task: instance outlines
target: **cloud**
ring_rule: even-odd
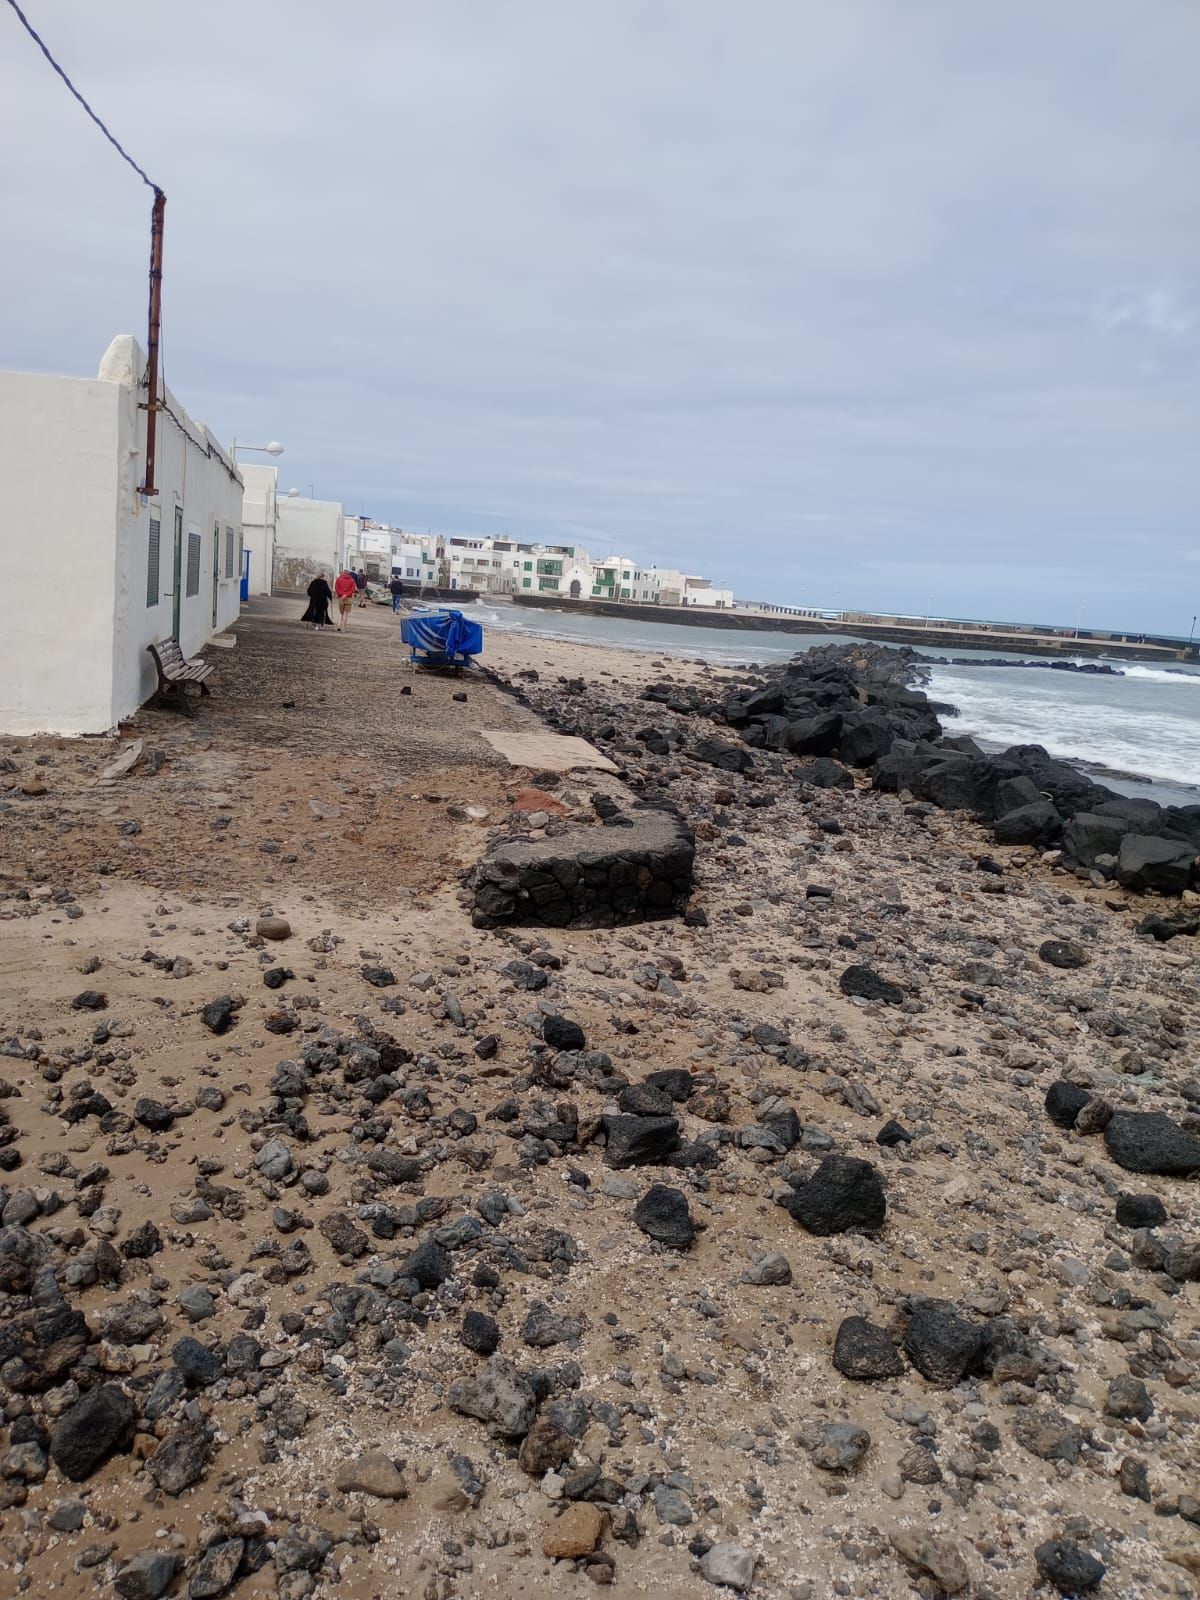
[[[1109,330],[1132,328],[1140,332],[1172,339],[1182,339],[1195,332],[1200,325],[1200,314],[1188,304],[1185,296],[1176,286],[1161,284],[1131,292],[1114,291],[1104,297],[1096,312],[1097,319],[1102,327]]]
[[[1121,0],[1012,1],[1004,6],[762,0],[747,12],[715,0],[563,8],[553,0],[329,7],[318,0],[212,0],[204,7],[39,0],[36,22],[117,133],[168,192],[164,353],[173,388],[219,433],[281,437],[284,475],[402,524],[573,538],[723,578],[745,594],[1027,616],[1048,568],[1068,575],[1112,621],[1150,629],[1177,625],[1171,577],[1194,544],[1199,400],[1200,194],[1190,156],[1200,135],[1192,68],[1200,43],[1200,14],[1189,0],[1131,8]],[[114,331],[143,329],[148,201],[6,14],[0,14],[0,168],[8,225],[1,269],[3,364],[90,374]]]

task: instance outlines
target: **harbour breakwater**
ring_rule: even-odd
[[[1152,641],[1131,635],[1030,632],[990,625],[957,624],[895,620],[859,620],[845,614],[833,617],[754,613],[693,606],[679,607],[586,599],[565,600],[560,596],[513,595],[512,602],[519,607],[629,620],[699,627],[729,631],[851,636],[871,641],[903,644],[928,649],[988,649],[1054,657],[1087,656],[1156,661],[1200,661],[1200,647],[1182,640]]]

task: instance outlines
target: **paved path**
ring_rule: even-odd
[[[386,774],[453,765],[502,766],[504,761],[481,736],[481,730],[524,730],[535,726],[531,717],[478,673],[455,674],[413,669],[399,637],[399,619],[383,606],[356,609],[344,634],[327,629],[317,634],[300,622],[303,599],[258,597],[245,606],[236,629],[236,648],[209,651],[216,669],[212,698],[204,703],[195,724],[205,723],[213,737],[230,746],[248,744],[261,748],[286,746],[293,752],[376,759]]]

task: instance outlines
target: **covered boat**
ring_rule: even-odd
[[[433,609],[412,613],[401,619],[401,640],[409,645],[412,662],[425,665],[465,665],[483,649],[483,631],[479,623],[466,619],[461,611],[453,609]]]

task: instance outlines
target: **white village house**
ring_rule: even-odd
[[[121,335],[107,349],[95,379],[0,371],[0,584],[11,605],[0,635],[0,733],[103,733],[137,710],[155,690],[158,678],[146,645],[173,635],[188,656],[237,619],[242,565],[242,481],[236,466],[203,424],[193,421],[168,389],[158,416],[155,496],[146,501],[138,490],[145,480],[145,354],[132,336]]]
[[[277,518],[272,583],[273,592],[302,593],[315,576],[323,574],[331,583],[345,563],[346,533],[348,519],[341,503],[304,497],[289,493],[276,499]]]
[[[263,595],[272,593],[279,515],[278,470],[275,466],[245,462],[237,465],[244,484],[243,510],[242,514],[244,547],[249,558],[247,595]]]

